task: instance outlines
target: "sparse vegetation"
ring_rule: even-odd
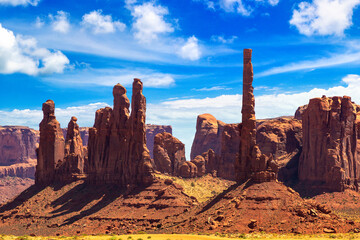
[[[225,190],[235,182],[231,181],[213,177],[209,174],[202,177],[196,178],[185,179],[166,175],[162,174],[157,174],[158,177],[164,179],[170,179],[184,188],[184,192],[190,196],[196,197],[200,203],[208,200],[212,198]]]

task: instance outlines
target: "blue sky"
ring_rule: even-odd
[[[197,115],[204,113],[211,113],[218,119],[228,123],[240,122],[241,116],[242,72],[242,49],[253,48],[254,81],[257,118],[267,118],[293,114],[297,107],[306,103],[313,97],[340,95],[350,95],[356,103],[360,103],[360,40],[360,0],[180,0],[143,0],[62,0],[0,0],[0,81],[2,88],[0,96],[0,125],[24,125],[37,128],[42,117],[41,104],[48,99],[54,99],[56,106],[56,116],[64,128],[72,116],[77,115],[79,126],[92,126],[96,109],[112,104],[112,88],[117,82],[127,87],[130,99],[132,78],[142,78],[144,85],[144,94],[147,98],[147,123],[173,125],[173,134],[185,143],[188,157],[194,135]]]

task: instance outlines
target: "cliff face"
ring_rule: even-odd
[[[49,100],[44,103],[42,108],[44,116],[41,122],[39,127],[40,131],[40,140],[37,159],[38,159],[36,168],[35,183],[38,184],[45,184],[52,183],[55,178],[55,174],[56,166],[63,161],[64,157],[64,150],[65,142],[61,128],[59,123],[56,119],[54,112],[55,112],[55,103],[51,100]]]
[[[89,127],[79,127],[79,133],[82,140],[82,142],[83,146],[87,146],[88,145],[89,133]],[[68,128],[62,128],[63,134],[63,136],[67,136],[67,132]]]
[[[170,133],[164,132],[156,135],[154,142],[154,162],[156,170],[162,173],[166,173],[174,175],[178,175],[178,171],[181,164],[186,161],[185,154],[185,145],[181,141],[174,137]]]
[[[0,166],[7,166],[20,163],[27,163],[32,160],[36,159],[36,149],[38,142],[39,136],[39,132],[34,130],[27,127],[19,126],[0,126]]]
[[[209,114],[203,114],[198,116],[197,120],[195,137],[192,145],[190,157],[193,159],[197,156],[205,152],[210,148],[214,150],[216,154],[220,154],[221,150],[221,142],[222,134],[225,123],[218,120],[213,116]]]
[[[134,79],[131,110],[131,116],[129,113],[130,102],[126,95],[126,89],[118,83],[113,89],[114,101],[114,109],[107,107],[97,111],[95,121],[94,127],[89,129],[88,162],[88,181],[95,184],[114,183],[123,186],[144,186],[153,183],[153,171],[149,151],[146,146],[146,131],[145,124],[146,102],[145,98],[142,93],[142,82],[138,79]]]
[[[351,98],[346,96],[342,97],[334,97],[328,98],[324,96],[320,98],[311,99],[302,116],[303,136],[304,145],[299,164],[299,180],[305,182],[309,182],[313,185],[322,186],[331,190],[341,191],[347,188],[357,189],[360,171],[360,161],[357,153],[358,149],[358,133],[359,125],[356,120],[357,116],[356,110],[357,106],[351,102]]]

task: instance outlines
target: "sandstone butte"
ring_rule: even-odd
[[[358,143],[360,124],[357,118],[357,106],[352,102],[350,97],[329,97],[324,96],[320,98],[311,99],[303,111],[302,117],[303,137],[303,150],[300,157],[299,168],[299,180],[307,185],[312,186],[316,185],[332,191],[342,191],[347,188],[358,190],[358,184],[360,173],[360,160],[358,154],[360,147]]]

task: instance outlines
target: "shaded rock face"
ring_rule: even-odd
[[[200,177],[205,175],[206,173],[206,158],[205,160],[204,156],[199,155],[197,156],[192,160],[191,161],[192,163],[196,165],[197,171],[197,172],[196,176]],[[208,156],[208,153],[205,153],[205,156]]]
[[[83,146],[87,146],[88,145],[89,133],[89,127],[79,127],[80,138],[81,136]],[[67,136],[67,129],[69,128],[62,128],[63,134],[65,136]]]
[[[15,164],[23,163],[27,163],[31,161],[36,160],[36,150],[38,142],[39,136],[39,132],[27,127],[19,126],[0,126],[0,166],[9,166]]]
[[[256,129],[255,106],[255,99],[253,93],[253,88],[252,84],[253,80],[253,69],[251,59],[252,49],[244,49],[244,58],[243,81],[243,91],[242,114],[242,122],[240,125],[240,148],[239,157],[235,165],[236,177],[237,181],[241,182],[250,178],[256,182],[264,182],[274,180],[277,178],[278,167],[276,163],[271,157],[261,153],[260,147],[256,144]]]
[[[159,133],[161,133],[166,132],[172,134],[172,127],[169,125],[160,125],[146,124],[146,133],[147,147],[150,153],[150,156],[153,160],[154,156],[153,154],[154,146],[154,142],[155,136]]]
[[[71,181],[75,175],[84,173],[84,163],[86,156],[86,147],[83,146],[82,139],[80,135],[80,131],[79,127],[77,123],[77,118],[73,116],[70,121],[68,125],[66,139],[65,141],[64,160],[58,164],[57,169],[57,178],[62,179],[62,181]]]
[[[282,117],[273,119],[259,120],[256,123],[257,127],[256,136],[256,141],[258,146],[263,154],[273,155],[280,167],[278,176],[280,180],[286,182],[297,179],[298,163],[302,147],[302,125],[301,121],[291,118]],[[226,124],[224,127],[221,140],[218,144],[222,146],[221,149],[220,154],[216,154],[208,145],[208,150],[199,156],[204,157],[206,166],[206,173],[216,173],[217,176],[226,179],[235,180],[235,172],[234,165],[239,155],[240,135],[240,128],[241,124]]]
[[[184,178],[190,178],[197,177],[198,175],[197,171],[197,167],[193,162],[185,161],[187,162],[183,162],[179,168],[179,176],[183,177]]]
[[[302,120],[302,116],[304,112],[308,106],[309,105],[305,105],[298,107],[298,108],[295,113],[294,118],[298,120]]]
[[[36,167],[36,163],[17,163],[19,164],[15,164],[8,166],[0,166],[0,178],[10,177],[29,178],[34,179]]]
[[[360,163],[357,153],[358,129],[356,109],[356,105],[351,102],[351,98],[346,96],[342,97],[334,97],[328,98],[324,96],[321,98],[315,98],[310,100],[308,106],[304,112],[302,117],[303,133],[303,150],[300,158],[299,167],[299,181],[310,183],[314,186],[319,186],[336,191],[342,191],[346,188],[357,189],[360,171]]]
[[[174,137],[170,133],[164,132],[156,135],[154,141],[154,162],[155,166],[154,168],[158,171],[162,173],[167,173],[173,175],[178,175],[178,170],[181,164],[186,161],[185,154],[185,145],[181,141]]]
[[[63,161],[64,157],[64,152],[65,142],[61,128],[59,123],[56,119],[54,114],[55,110],[55,103],[51,100],[47,100],[43,105],[42,109],[43,111],[43,119],[39,125],[40,133],[40,141],[38,150],[36,171],[35,180],[35,184],[48,184],[54,182],[56,166]]]
[[[138,79],[134,79],[131,109],[131,116],[129,113],[130,102],[126,95],[126,90],[122,85],[118,84],[113,88],[114,104],[114,110],[109,107],[97,110],[94,127],[89,129],[88,160],[88,182],[97,184],[112,183],[122,186],[143,186],[151,184],[154,178],[150,155],[146,145],[146,127],[145,122],[146,104],[146,100],[142,93],[143,83]]]
[[[195,137],[192,145],[190,157],[193,159],[197,156],[205,152],[209,149],[213,149],[216,154],[220,154],[221,148],[221,142],[222,134],[225,123],[218,120],[210,114],[203,114],[198,116],[197,120]]]

